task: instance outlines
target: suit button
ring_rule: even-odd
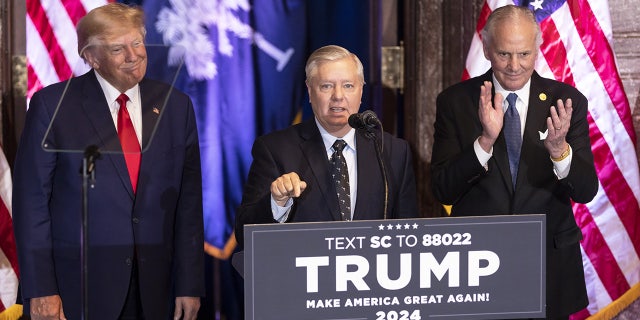
[[[134,224],[138,224],[139,223],[139,219],[136,217],[135,216],[132,220]]]
[[[127,266],[131,266],[132,264],[132,259],[130,258],[126,258],[125,262]]]

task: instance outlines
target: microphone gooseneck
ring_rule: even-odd
[[[383,180],[384,188],[384,202],[383,219],[387,219],[388,208],[389,188],[388,180],[387,176],[387,172],[382,155],[381,147],[377,139],[374,139],[374,143],[376,151],[376,155],[381,172]],[[382,140],[382,137],[379,138]]]
[[[375,146],[376,156],[383,180],[384,188],[384,203],[383,218],[387,220],[388,208],[389,188],[387,172],[382,154],[383,150],[382,142],[383,138],[383,134],[382,125],[375,112],[368,110],[363,112],[350,115],[348,121],[349,125],[354,128],[364,130],[366,138],[373,140]],[[379,126],[379,139],[376,135],[376,132],[372,129]]]

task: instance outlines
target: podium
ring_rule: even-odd
[[[245,319],[253,320],[284,319],[374,319],[385,320],[454,319],[505,319],[545,317],[545,259],[546,220],[544,215],[509,215],[504,216],[428,218],[416,219],[246,225],[243,271],[245,282]]]

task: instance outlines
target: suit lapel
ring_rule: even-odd
[[[111,153],[118,152],[122,152],[116,129],[110,111],[109,106],[97,80],[93,70],[84,76],[83,94],[82,107],[102,144],[101,148],[103,152]]]
[[[140,88],[141,104],[142,128],[141,161],[139,177],[148,176],[147,172],[152,169],[151,163],[155,157],[153,153],[154,148],[152,147],[155,139],[157,139],[156,132],[157,124],[164,112],[165,105],[167,96],[172,92],[164,90],[164,86],[154,85],[151,81],[145,78],[139,84]],[[143,191],[145,182],[149,179],[142,179],[138,178],[138,189]]]
[[[142,128],[143,132],[142,137],[142,149],[143,155],[153,141],[153,138],[157,122],[160,118],[163,110],[166,106],[164,104],[167,97],[172,92],[163,92],[162,87],[153,85],[150,80],[144,79],[140,83],[141,102],[142,120]],[[144,163],[144,155],[143,158],[143,165]]]
[[[300,146],[303,154],[307,161],[318,186],[333,219],[337,221],[342,220],[339,210],[338,201],[333,182],[330,177],[328,160],[323,141],[314,119],[310,119],[301,125],[300,134],[302,141]]]
[[[118,136],[108,104],[96,77],[93,70],[84,75],[83,96],[82,107],[102,144],[100,148],[103,154],[107,154],[106,158],[110,160],[114,167],[123,184],[133,199],[133,192],[122,150]]]
[[[552,103],[547,93],[543,95],[542,88],[540,84],[540,78],[538,74],[534,72],[531,79],[530,95],[523,139],[521,159],[535,159],[534,151],[544,147],[540,136],[547,131],[546,120],[549,114],[549,108]],[[520,161],[519,172],[528,172],[527,167],[527,161]]]

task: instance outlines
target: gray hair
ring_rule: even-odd
[[[306,78],[306,82],[310,83],[311,79],[315,76],[318,67],[321,63],[329,61],[334,61],[346,58],[351,58],[356,65],[358,77],[363,86],[365,84],[364,77],[364,71],[362,63],[357,56],[346,49],[342,47],[334,45],[328,45],[315,50],[308,59],[305,68]]]
[[[507,5],[495,9],[489,16],[485,25],[481,32],[482,41],[485,46],[490,43],[495,32],[496,25],[508,20],[519,18],[521,18],[525,21],[530,22],[535,29],[536,37],[536,47],[540,47],[542,43],[542,37],[540,27],[536,20],[533,12],[527,7],[523,7],[512,5]]]

